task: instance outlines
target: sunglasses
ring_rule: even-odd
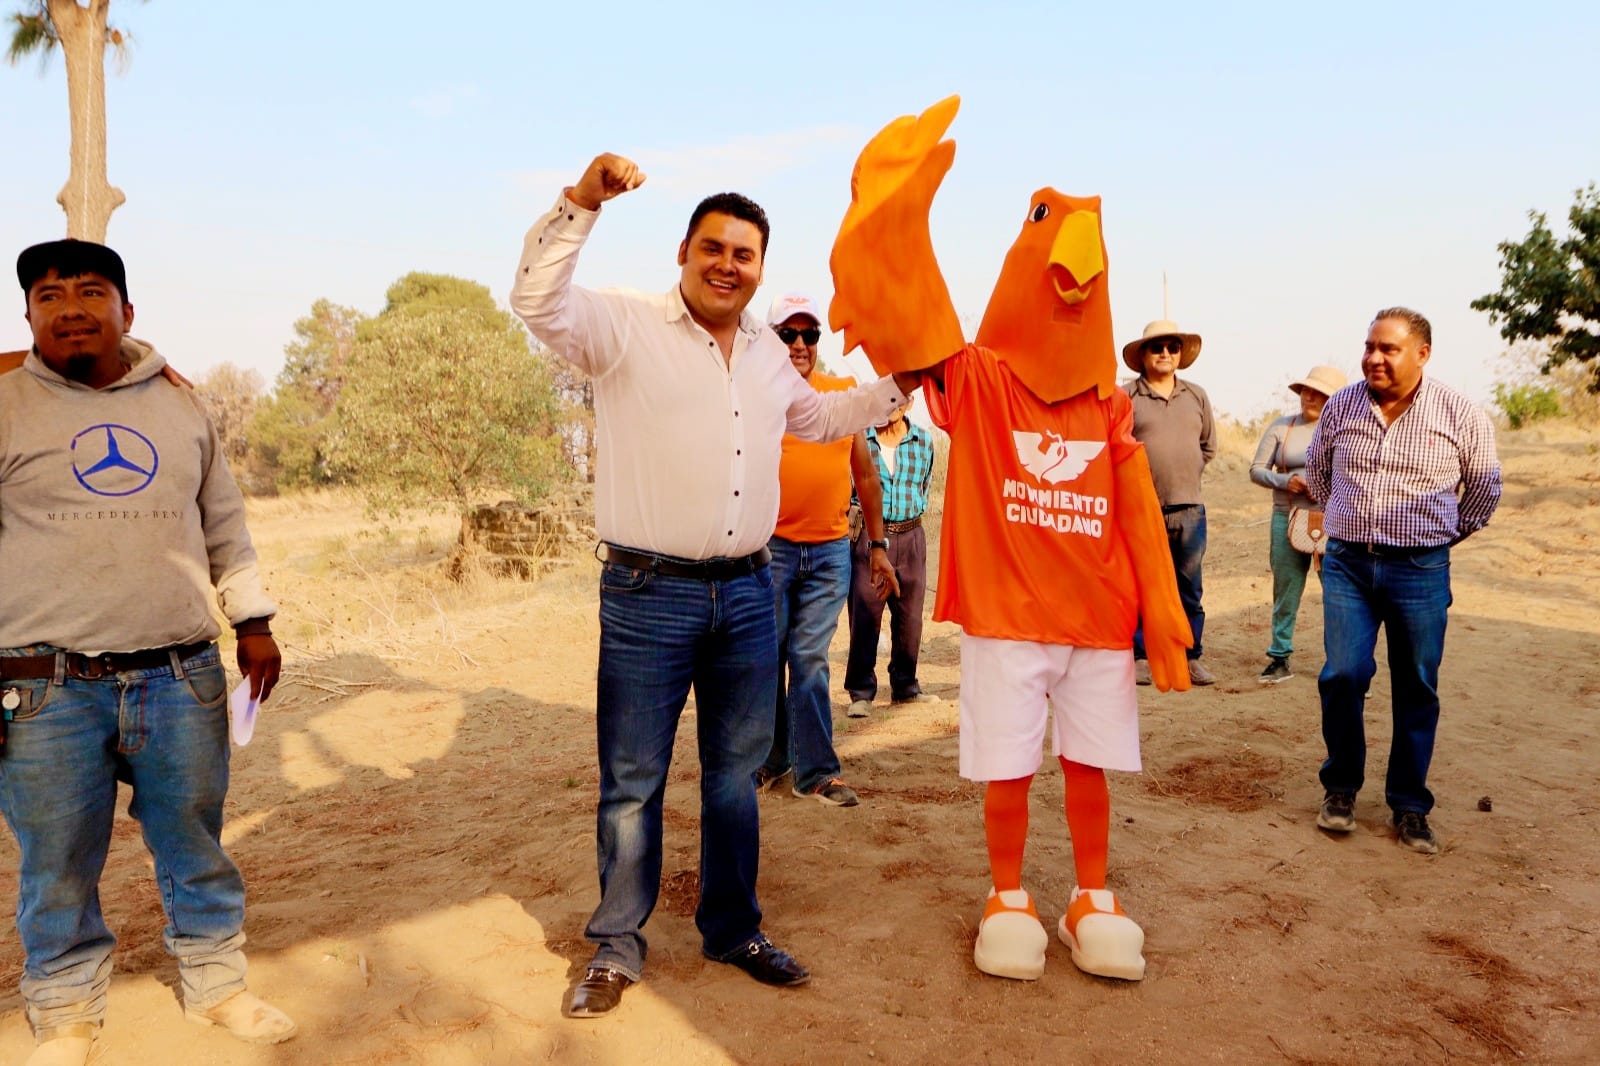
[[[1174,338],[1149,341],[1144,347],[1144,351],[1149,354],[1179,354],[1182,350],[1182,342]]]
[[[788,327],[777,327],[775,331],[780,340],[787,345],[792,344],[797,337],[802,338],[807,345],[815,345],[819,341],[821,334],[820,328],[811,328],[800,330]]]

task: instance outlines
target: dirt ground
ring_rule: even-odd
[[[1293,681],[1258,686],[1268,628],[1267,493],[1247,483],[1244,440],[1213,465],[1208,484],[1207,657],[1221,682],[1183,695],[1140,690],[1146,773],[1113,776],[1112,886],[1147,933],[1148,977],[1136,985],[1085,976],[1053,941],[1044,978],[1027,984],[982,976],[971,963],[972,934],[988,886],[978,787],[956,777],[957,632],[946,623],[927,626],[921,680],[946,702],[848,720],[836,692],[838,748],[862,805],[838,810],[780,795],[762,795],[765,928],[814,970],[809,987],[778,992],[702,958],[692,921],[698,846],[694,711],[685,712],[667,798],[664,893],[651,925],[647,978],[603,1021],[565,1021],[559,1007],[590,953],[581,931],[595,900],[593,695],[597,636],[593,561],[583,556],[536,585],[487,584],[454,598],[431,583],[449,524],[391,544],[404,566],[361,548],[359,512],[341,503],[253,504],[253,525],[282,614],[289,673],[248,747],[236,750],[226,839],[249,884],[251,986],[295,1015],[302,1033],[277,1049],[253,1049],[182,1021],[151,868],[135,823],[120,814],[101,894],[119,943],[100,1062],[274,1064],[1262,1062],[1269,1063],[1600,1062],[1600,810],[1591,732],[1599,710],[1600,435],[1559,426],[1502,436],[1507,492],[1494,524],[1457,551],[1438,749],[1431,776],[1442,854],[1428,859],[1397,847],[1380,799],[1390,691],[1381,667],[1368,718],[1373,752],[1355,833],[1338,840],[1318,832],[1320,594],[1313,581],[1302,613]],[[1047,762],[1035,786],[1025,878],[1052,929],[1073,881],[1058,769]],[[0,941],[0,1061],[21,1062],[31,1043],[15,990],[21,953],[8,922]],[[0,841],[0,907],[15,899],[14,849]],[[843,630],[834,646],[835,687],[843,669]]]

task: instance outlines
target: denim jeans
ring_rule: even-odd
[[[1298,612],[1311,563],[1311,555],[1296,550],[1289,544],[1287,512],[1273,511],[1271,523],[1269,557],[1273,580],[1272,639],[1267,652],[1268,657],[1286,658],[1293,653],[1293,638]]]
[[[226,678],[215,644],[179,666],[130,671],[94,680],[65,677],[60,666],[54,679],[7,681],[0,687],[19,696],[0,767],[0,808],[18,843],[21,864],[16,924],[26,960],[21,986],[29,1020],[40,1040],[70,1026],[101,1024],[104,1017],[114,938],[101,916],[98,885],[110,844],[118,779],[132,784],[131,812],[151,853],[166,919],[164,943],[178,961],[185,1005],[198,1010],[213,1006],[244,989],[244,884],[220,843],[229,761]],[[55,650],[39,647],[0,651],[0,655],[39,654]]]
[[[1451,599],[1449,547],[1422,550],[1405,557],[1380,557],[1338,540],[1329,540],[1323,564],[1326,663],[1319,677],[1323,731],[1328,754],[1319,775],[1326,790],[1355,793],[1363,785],[1366,750],[1363,715],[1364,695],[1376,669],[1374,653],[1379,625],[1385,628],[1392,690],[1393,735],[1386,777],[1386,801],[1394,812],[1429,813],[1434,799],[1426,784],[1439,713],[1437,684]]]
[[[882,616],[887,606],[890,617],[890,655],[887,670],[892,700],[911,699],[922,692],[917,678],[926,588],[926,529],[921,525],[890,539],[888,554],[901,588],[898,595],[891,593],[887,600],[879,598],[871,583],[870,553],[865,532],[852,546],[852,583],[848,603],[850,642],[844,686],[851,700],[875,700],[878,685],[875,673]]]
[[[833,746],[828,651],[850,588],[851,572],[850,544],[847,537],[815,544],[794,542],[775,537],[770,542],[780,669],[773,742],[764,766],[775,775],[793,767],[796,789],[810,792],[839,774],[841,767]]]
[[[695,694],[698,748],[701,767],[700,901],[695,916],[707,956],[727,960],[759,936],[761,915],[756,896],[759,849],[758,807],[753,775],[769,747],[777,679],[777,654],[770,567],[727,581],[702,581],[605,564],[600,577],[600,642],[596,724],[600,774],[597,839],[601,900],[585,931],[597,949],[591,965],[610,967],[637,981],[648,949],[642,930],[658,899],[663,858],[663,798],[678,722],[691,686]]]
[[[1192,630],[1194,644],[1187,652],[1187,657],[1192,660],[1201,658],[1203,653],[1202,636],[1205,614],[1202,604],[1202,563],[1207,544],[1207,524],[1205,508],[1201,503],[1168,510],[1163,507],[1163,516],[1181,604]],[[1147,658],[1141,623],[1134,635],[1134,658],[1139,659]]]

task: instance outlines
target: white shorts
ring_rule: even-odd
[[[1137,702],[1131,649],[1114,650],[978,637],[963,633],[961,640],[960,734],[959,775],[974,781],[1010,780],[1030,776],[1040,768],[1047,716],[1054,709],[1054,753],[1076,763],[1112,770],[1134,772],[1141,770]]]

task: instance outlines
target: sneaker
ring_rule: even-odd
[[[1423,854],[1436,854],[1439,849],[1437,839],[1428,824],[1426,816],[1419,812],[1395,812],[1394,821],[1398,835],[1398,840],[1401,845]]]
[[[847,709],[847,717],[854,718],[865,718],[870,716],[871,711],[872,701],[863,699],[852,700]]]
[[[1038,917],[1035,905],[1027,892],[1019,888],[1002,892],[990,891],[974,945],[974,963],[980,971],[991,975],[1019,980],[1036,980],[1044,973],[1049,937]]]
[[[1143,980],[1146,964],[1142,952],[1145,937],[1142,929],[1126,915],[1113,893],[1105,889],[1087,890],[1074,888],[1068,909],[1058,923],[1058,938],[1069,947],[1072,961],[1085,973],[1131,981]]]
[[[1137,658],[1134,664],[1136,685],[1143,686],[1152,685],[1153,679],[1147,659]]]
[[[763,765],[755,771],[754,778],[755,788],[758,793],[775,789],[786,778],[792,777],[792,768],[779,772],[775,772]]]
[[[1289,662],[1287,656],[1275,656],[1270,658],[1267,666],[1260,674],[1258,680],[1260,684],[1275,684],[1290,679],[1294,676],[1289,666]]]
[[[1190,659],[1188,663],[1188,671],[1191,684],[1195,686],[1209,686],[1216,682],[1216,676],[1197,659]]]
[[[852,807],[859,803],[858,794],[839,778],[833,777],[807,793],[794,786],[791,793],[797,798],[813,798],[825,804],[840,807]]]
[[[1331,791],[1326,793],[1315,823],[1321,828],[1329,831],[1343,833],[1351,832],[1355,827],[1353,812],[1355,794],[1350,792],[1337,792]]]
[[[942,699],[935,695],[922,692],[918,692],[909,696],[895,697],[892,702],[897,705],[912,704],[937,704],[942,703]]]

